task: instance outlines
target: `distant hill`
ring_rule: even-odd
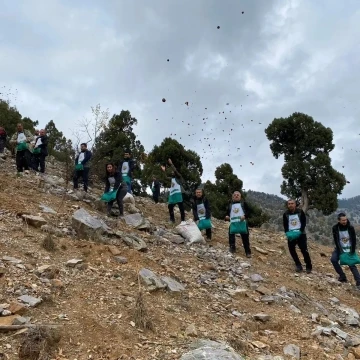
[[[338,208],[336,212],[326,217],[322,212],[315,210],[309,210],[307,221],[308,219],[307,229],[308,235],[315,240],[325,244],[332,244],[332,235],[331,228],[337,221],[336,215],[341,211],[345,212],[353,225],[355,225],[356,230],[360,231],[360,195],[347,199],[339,199]],[[264,228],[271,228],[277,231],[282,231],[283,227],[282,222],[282,216],[285,209],[285,200],[279,196],[250,190],[247,193],[247,199],[251,202],[259,206],[270,215],[270,219],[268,223],[263,225]]]

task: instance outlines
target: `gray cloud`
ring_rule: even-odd
[[[0,32],[5,35],[0,44],[0,61],[3,83],[17,90],[15,102],[22,114],[38,120],[44,125],[51,119],[70,137],[78,120],[90,115],[90,107],[100,103],[112,113],[117,113],[122,109],[129,109],[139,122],[136,132],[148,151],[165,137],[171,134],[187,147],[193,149],[203,156],[204,180],[213,178],[214,168],[224,162],[229,162],[244,183],[244,188],[273,193],[280,193],[282,159],[276,160],[272,157],[263,129],[276,117],[285,117],[296,111],[305,112],[333,129],[336,147],[332,157],[334,166],[348,177],[350,183],[343,192],[346,197],[357,195],[360,182],[355,170],[358,163],[360,127],[357,101],[358,95],[360,50],[358,46],[360,13],[357,0],[348,0],[345,6],[334,0],[326,2],[265,0],[246,2],[231,0],[224,2],[213,0],[181,1],[162,0],[121,2],[114,0],[105,2],[87,1],[34,0],[30,2],[25,0],[4,4],[0,19]],[[164,96],[166,103],[160,102]]]

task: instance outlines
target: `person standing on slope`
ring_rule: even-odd
[[[39,170],[39,165],[40,167],[40,173],[45,173],[45,159],[47,155],[48,157],[48,138],[44,129],[40,129],[39,135],[36,139],[35,143],[34,143],[32,163],[32,167],[37,173]]]
[[[185,212],[182,193],[183,193],[183,189],[181,185],[182,183],[182,177],[173,164],[171,159],[168,159],[168,162],[171,167],[171,176],[167,178],[170,179],[171,183],[169,194],[168,203],[168,207],[170,218],[170,223],[175,223],[175,219],[174,210],[175,205],[178,205],[180,211],[181,217],[181,225],[186,225],[185,218]],[[161,165],[161,169],[166,173],[166,167]]]
[[[127,184],[128,188],[127,192],[130,194],[132,193],[132,179],[133,173],[135,166],[134,160],[132,159],[131,158],[131,153],[129,150],[125,150],[123,159],[120,163],[119,166],[123,179]]]
[[[228,208],[227,212],[227,216],[225,217],[225,221],[230,221],[229,234],[229,250],[232,254],[236,252],[236,234],[240,234],[242,239],[243,245],[245,252],[247,258],[251,258],[251,252],[249,235],[249,231],[248,227],[247,220],[249,213],[249,209],[247,203],[243,200],[240,191],[235,191],[232,196],[232,200]]]
[[[4,153],[5,147],[6,146],[7,134],[4,128],[2,127],[0,127],[0,153]]]
[[[197,188],[195,194],[193,201],[192,206],[194,221],[199,221],[198,226],[200,230],[206,230],[206,236],[209,241],[211,240],[212,236],[211,214],[211,210],[210,205],[208,200],[205,196],[203,189]]]
[[[156,205],[159,201],[160,191],[160,187],[161,187],[160,183],[157,179],[156,176],[153,176],[153,181],[151,187],[152,192],[153,196],[153,199]]]
[[[307,245],[307,238],[305,230],[306,224],[306,216],[303,210],[297,208],[295,200],[289,199],[287,202],[287,211],[284,212],[283,217],[283,225],[285,233],[287,234],[289,251],[295,263],[296,268],[296,272],[302,272],[303,268],[296,251],[296,244],[300,249],[302,254],[306,265],[306,272],[311,274],[312,268],[312,264]],[[290,238],[289,232],[298,232],[298,238]]]
[[[88,188],[89,169],[89,162],[92,156],[92,152],[87,149],[87,144],[82,142],[81,147],[81,151],[77,156],[75,159],[75,169],[73,181],[74,189],[78,189],[78,181],[81,176],[83,180],[83,187],[85,192],[87,192]]]
[[[354,227],[350,223],[350,222],[347,218],[345,213],[338,213],[338,223],[333,226],[332,230],[335,247],[331,257],[331,262],[335,270],[339,276],[338,281],[341,282],[346,283],[347,279],[345,274],[339,263],[341,253],[348,253],[354,255],[356,250],[356,235]],[[360,290],[360,275],[358,270],[356,266],[352,264],[349,268],[353,275],[356,285],[357,289]]]
[[[10,141],[11,145],[16,145],[16,163],[18,175],[22,175],[22,174],[25,169],[25,174],[29,174],[29,168],[30,156],[31,154],[29,150],[29,143],[33,140],[33,136],[30,131],[23,129],[23,126],[20,122],[17,126],[17,131],[12,137]]]
[[[122,216],[123,218],[124,212],[123,200],[127,193],[127,184],[123,179],[122,175],[116,168],[114,164],[108,163],[106,167],[105,190],[104,193],[110,193],[116,191],[116,195],[114,192],[114,198],[107,202],[107,215],[111,217],[111,210],[116,199],[118,206],[121,218]]]

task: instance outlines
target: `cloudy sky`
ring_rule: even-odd
[[[12,89],[9,98],[23,115],[39,120],[42,127],[52,118],[60,130],[70,137],[78,121],[90,116],[90,107],[99,103],[112,114],[128,108],[139,123],[135,131],[147,151],[170,135],[203,156],[204,180],[213,179],[214,168],[224,162],[229,162],[238,176],[244,181],[244,188],[276,194],[280,192],[282,160],[273,158],[263,129],[276,117],[285,117],[296,111],[304,112],[333,129],[336,147],[332,155],[334,167],[343,172],[350,182],[342,193],[345,198],[360,194],[359,158],[360,152],[359,90],[360,36],[360,5],[358,0],[225,0],[76,0],[0,0],[0,48],[1,86]]]

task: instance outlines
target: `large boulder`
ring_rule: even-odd
[[[106,224],[101,220],[91,215],[85,210],[81,208],[75,212],[72,217],[72,226],[76,231],[79,238],[91,240],[96,240],[100,239],[102,235],[107,234],[110,230]]]
[[[230,347],[224,343],[220,342],[217,342],[209,340],[199,340],[189,346],[192,350],[182,355],[181,360],[241,360],[245,359],[239,355]]]

